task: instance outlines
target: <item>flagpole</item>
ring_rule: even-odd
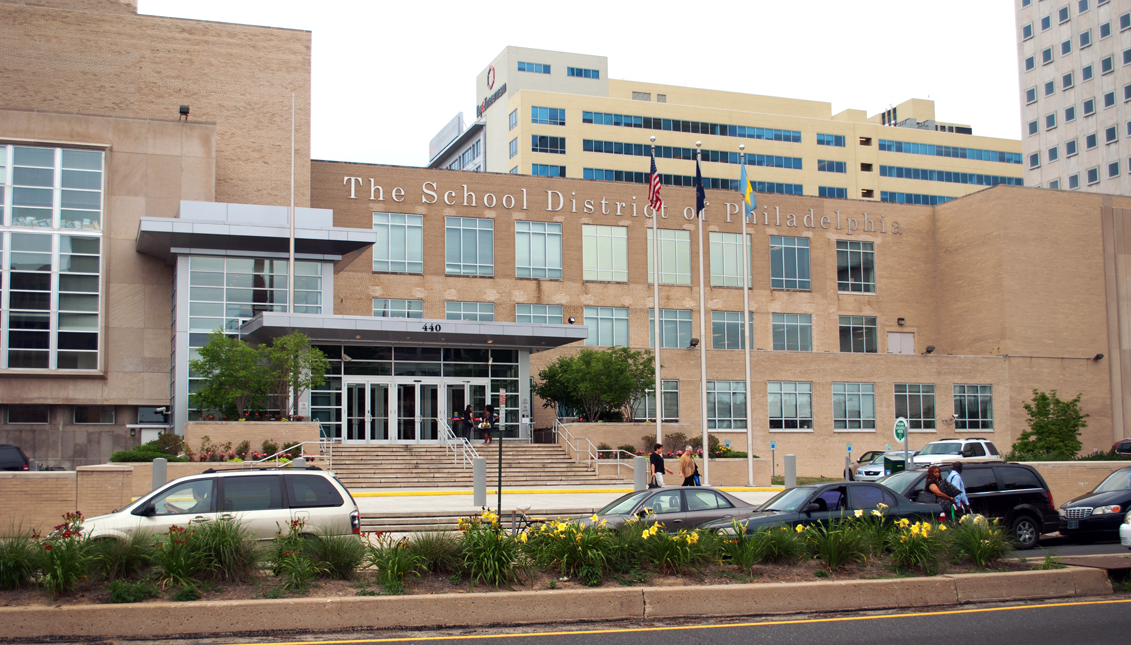
[[[661,340],[659,286],[659,259],[658,220],[660,213],[653,208],[652,218],[653,240],[653,283],[654,341],[655,395],[656,408],[655,412],[656,422],[656,443],[663,443],[662,426],[662,416],[663,412],[660,352]],[[651,147],[652,165],[654,166],[655,143],[656,136],[650,137]]]
[[[706,345],[704,259],[703,230],[703,224],[706,202],[704,202],[704,208],[697,213],[698,225],[699,302],[699,317],[700,339],[699,348],[701,369],[700,400],[702,438],[704,454],[703,459],[703,485],[710,485],[709,466],[709,441],[707,423],[707,393]],[[696,145],[697,176],[700,181],[700,188],[702,188],[701,172],[700,168],[701,160],[701,142],[697,140]]]
[[[748,272],[748,264],[750,255],[747,230],[747,220],[749,215],[746,197],[748,186],[740,186],[743,197],[742,203],[743,213],[741,231],[741,240],[742,256],[739,261],[742,266],[743,294],[743,324],[744,334],[743,341],[744,349],[746,404],[746,419],[748,440],[747,453],[748,479],[748,486],[754,487],[753,444],[751,365],[752,326],[750,319],[749,298],[750,282]],[[745,145],[740,143],[740,162],[745,172]],[[742,181],[749,182],[749,178],[742,172]]]

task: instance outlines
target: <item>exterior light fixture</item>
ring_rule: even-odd
[[[897,318],[897,324],[900,326],[904,326],[905,322],[905,319],[901,317],[899,318]]]
[[[568,324],[574,324],[576,321],[577,320],[573,317],[569,317],[567,320]]]
[[[1098,361],[1103,359],[1105,355],[1103,353],[1099,353],[1094,356],[1092,360],[1094,361]]]
[[[689,348],[694,348],[698,346],[699,342],[700,342],[698,338],[690,338]]]
[[[934,345],[928,345],[926,348],[925,352],[926,354],[930,354],[934,352],[936,348],[935,347]]]
[[[181,117],[187,122],[190,110],[189,105],[179,105],[179,121]]]

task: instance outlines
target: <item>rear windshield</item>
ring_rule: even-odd
[[[927,445],[920,451],[919,455],[958,455],[961,451],[961,443],[933,443]]]

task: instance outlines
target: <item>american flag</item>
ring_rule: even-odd
[[[651,164],[649,184],[649,205],[655,211],[660,211],[663,207],[663,202],[661,196],[661,181],[657,170],[653,153],[651,157]]]

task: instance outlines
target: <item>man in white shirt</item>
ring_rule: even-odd
[[[964,511],[970,511],[970,506],[969,501],[965,491],[964,483],[961,474],[963,467],[962,462],[957,462],[951,465],[951,470],[946,479],[952,485],[959,490],[959,494],[955,496],[955,505]]]

